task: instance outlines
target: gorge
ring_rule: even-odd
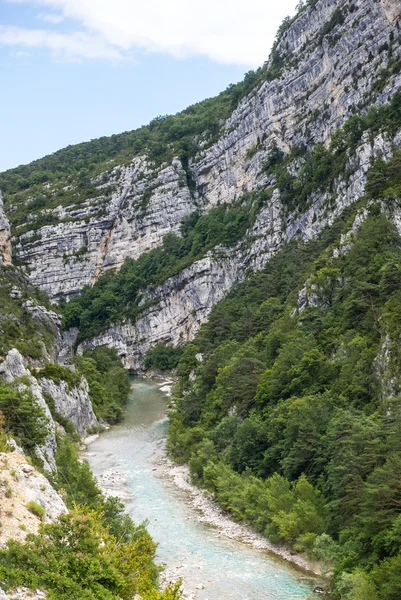
[[[121,532],[121,510],[106,503],[86,466],[78,467],[78,439],[122,419],[129,374],[174,372],[176,382],[171,407],[167,451],[177,463],[188,463],[192,480],[212,495],[223,511],[275,542],[320,561],[333,596],[349,600],[398,600],[401,592],[400,482],[401,466],[400,428],[401,186],[401,2],[397,0],[310,0],[300,3],[296,16],[283,22],[267,63],[217,96],[194,105],[176,115],[157,118],[141,129],[80,144],[0,174],[0,295],[0,409],[4,415],[1,449],[25,453],[67,499],[59,511],[71,510],[77,497],[90,509],[106,513],[106,526]],[[177,598],[177,589],[156,590],[155,549],[148,542],[149,580],[132,583],[106,597]],[[0,552],[0,582],[21,583],[6,568]],[[0,492],[5,495],[14,478],[9,475]],[[44,582],[50,598],[60,593]],[[18,539],[25,540],[27,532],[19,527]],[[100,525],[93,515],[92,534]],[[32,502],[44,502],[39,493]]]

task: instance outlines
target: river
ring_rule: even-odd
[[[176,488],[168,478],[162,477],[157,467],[163,454],[168,424],[166,416],[166,396],[160,391],[158,383],[134,378],[124,422],[103,433],[89,446],[85,457],[104,488],[120,496],[127,503],[127,510],[136,522],[148,521],[148,530],[158,544],[157,558],[159,563],[166,565],[167,572],[184,578],[184,590],[189,598],[200,600],[307,600],[313,596],[312,592],[315,582],[283,560],[274,558],[267,552],[255,549],[239,541],[229,539],[219,534],[215,528],[197,520],[199,515],[184,491]]]

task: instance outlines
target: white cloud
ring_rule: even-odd
[[[64,17],[62,15],[51,13],[45,13],[39,15],[40,19],[45,22],[55,25],[59,24],[64,21]]]
[[[62,34],[45,30],[28,30],[23,28],[0,26],[0,44],[8,46],[14,46],[26,48],[45,48],[54,52],[58,55],[72,59],[79,59],[83,58],[88,59],[121,59],[121,53],[109,45],[105,43],[103,39],[83,33],[66,34]]]
[[[103,43],[101,55],[97,58],[104,58],[103,54],[108,47],[114,59],[116,54],[128,53],[137,48],[150,52],[159,52],[178,57],[205,56],[220,63],[253,66],[261,65],[267,58],[278,27],[285,16],[293,13],[298,0],[204,0],[200,1],[188,0],[7,0],[13,2],[26,2],[54,9],[66,19],[73,19],[85,33],[77,33],[79,40],[74,42],[84,47],[86,41],[92,49],[89,54],[93,54],[94,39]],[[88,57],[88,51],[81,56]]]

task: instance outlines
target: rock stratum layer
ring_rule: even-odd
[[[29,223],[17,225],[13,233],[17,259],[26,265],[31,280],[55,299],[78,295],[86,285],[93,285],[104,272],[161,245],[166,232],[180,234],[181,219],[197,211],[205,212],[218,205],[232,203],[248,192],[274,186],[264,167],[275,146],[286,154],[300,144],[310,149],[319,142],[328,145],[330,136],[354,114],[364,114],[370,106],[380,106],[389,101],[401,84],[401,50],[399,33],[401,9],[400,0],[319,0],[307,4],[281,33],[267,67],[276,75],[258,83],[220,127],[219,139],[211,144],[200,135],[198,141],[199,149],[188,165],[178,158],[158,166],[146,155],[134,156],[130,162],[118,165],[89,180],[86,198],[81,198],[82,180],[56,188],[52,182],[46,184],[46,190],[61,202],[58,206],[39,212],[53,223],[41,226],[33,210]],[[235,283],[243,279],[247,270],[259,270],[283,244],[298,234],[307,239],[316,235],[346,208],[364,195],[368,167],[377,156],[388,157],[399,143],[399,137],[377,135],[374,140],[364,137],[347,159],[347,177],[338,177],[334,193],[319,193],[312,196],[307,206],[292,212],[284,207],[278,189],[261,208],[243,241],[231,249],[217,248],[156,288],[147,290],[144,296],[149,302],[134,323],[124,322],[111,327],[95,339],[86,342],[80,347],[106,344],[117,348],[128,367],[138,372],[143,366],[143,356],[154,345],[160,343],[180,344],[192,339],[216,302],[225,296]],[[14,197],[6,203],[10,218],[18,205]],[[28,207],[37,201],[36,190],[25,201]],[[300,165],[295,160],[291,168],[296,172]]]

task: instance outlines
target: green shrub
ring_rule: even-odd
[[[0,576],[3,586],[7,589],[22,585],[34,589],[44,589],[49,600],[92,600],[101,598],[105,600],[128,600],[137,595],[146,600],[177,600],[181,595],[178,586],[169,587],[163,592],[159,592],[157,588],[158,569],[154,561],[156,546],[144,528],[139,529],[127,542],[118,541],[105,526],[101,513],[76,509],[66,515],[62,515],[57,523],[41,525],[38,535],[28,535],[24,544],[10,540],[6,549],[0,550]]]
[[[74,363],[78,371],[84,375],[88,382],[89,386],[89,393],[96,416],[110,423],[118,422],[122,418],[123,408],[127,400],[130,388],[129,374],[123,367],[122,363],[115,349],[100,347],[93,350],[89,349],[85,351],[84,356],[75,356]]]
[[[56,363],[47,363],[43,368],[35,373],[36,377],[50,379],[60,386],[60,383],[64,381],[69,389],[80,386],[81,380],[81,376],[70,368],[64,366]]]
[[[169,371],[176,368],[179,362],[183,352],[182,348],[177,348],[161,344],[156,346],[146,354],[144,363],[146,370],[155,369],[163,371]]]
[[[29,389],[23,390],[19,390],[10,385],[5,385],[0,382],[0,410],[4,418],[5,431],[17,440],[28,453],[32,453],[36,446],[43,445],[48,434],[48,422],[44,411],[38,404],[33,394]]]
[[[44,519],[46,512],[45,508],[39,504],[33,501],[29,501],[26,505],[26,506],[31,513],[38,517],[42,520],[44,520]]]

